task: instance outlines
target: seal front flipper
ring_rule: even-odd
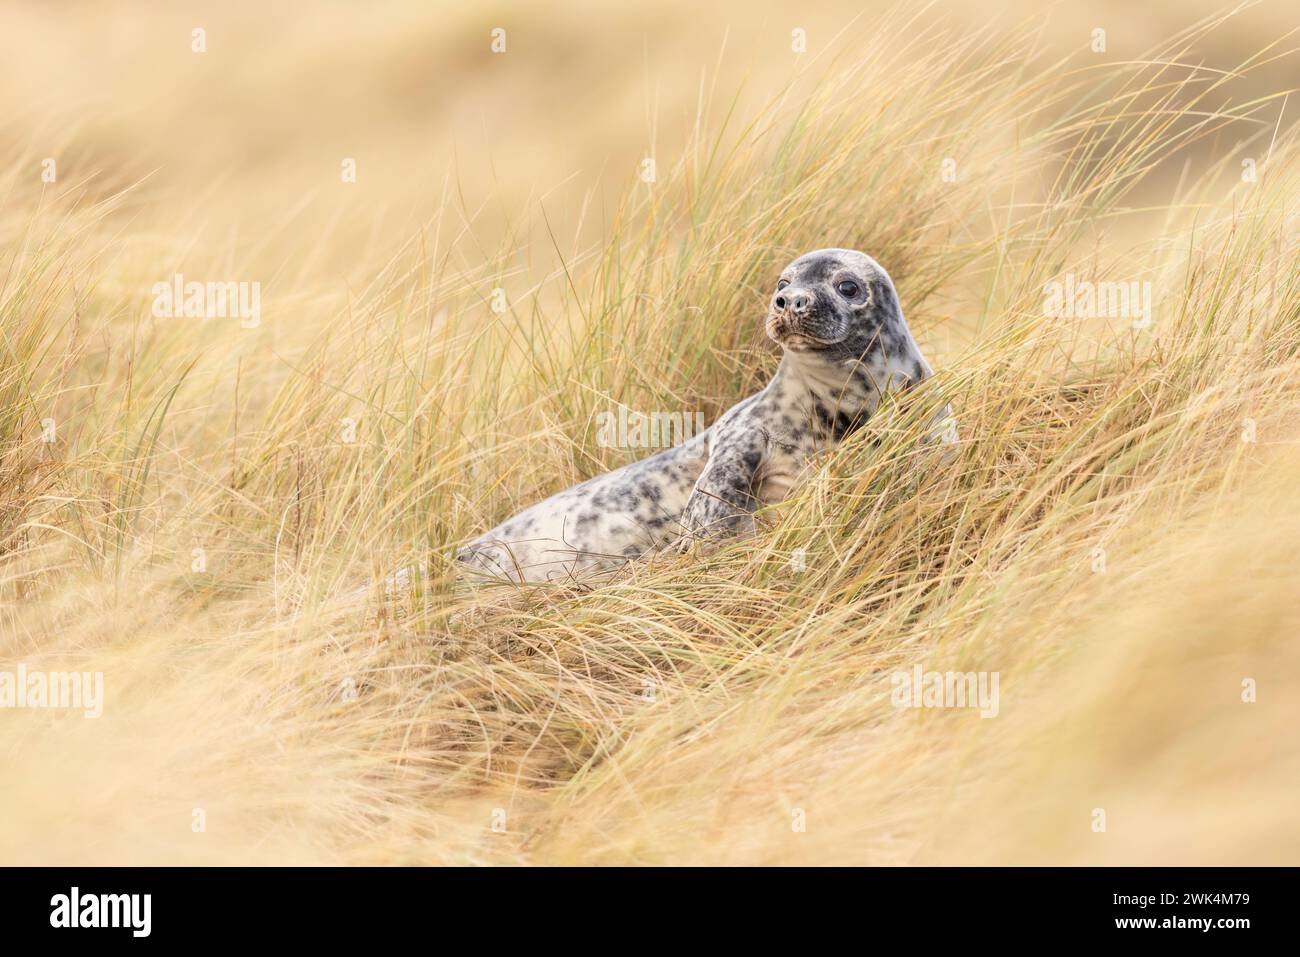
[[[762,504],[754,493],[754,484],[759,468],[767,457],[768,439],[764,430],[750,426],[737,426],[730,429],[720,430],[713,438],[708,459],[687,503],[683,518],[689,544],[690,539],[742,533],[753,528],[753,513]]]

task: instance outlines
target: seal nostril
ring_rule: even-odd
[[[803,310],[807,308],[809,304],[809,296],[801,294],[795,297],[792,304],[795,309],[799,310]]]
[[[778,295],[774,301],[774,305],[779,309],[786,309],[786,300],[784,296]]]

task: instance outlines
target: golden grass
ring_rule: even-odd
[[[960,31],[902,7],[854,23],[782,81],[742,87],[728,66],[670,92],[688,118],[656,147],[657,178],[579,176],[583,190],[534,191],[523,159],[485,186],[481,165],[419,182],[369,171],[413,135],[401,103],[351,113],[372,138],[354,195],[336,183],[342,121],[332,113],[202,187],[194,170],[210,167],[123,112],[51,145],[36,105],[0,184],[6,211],[0,222],[0,666],[103,671],[106,699],[100,719],[47,710],[0,711],[0,860],[15,863],[1294,863],[1297,858],[1297,591],[1300,345],[1299,139],[1283,111],[1287,89],[1248,86],[1295,57],[1278,24],[1235,60],[1196,65],[1238,21],[1184,24],[1126,58],[1057,58],[1044,26]],[[600,587],[465,588],[448,570],[453,545],[539,497],[640,454],[597,446],[595,415],[616,408],[721,411],[765,380],[777,361],[759,326],[766,289],[785,260],[829,244],[865,249],[887,266],[938,376],[836,451],[790,500],[763,513],[761,535],[705,556],[648,560]],[[414,87],[415,40],[435,27],[429,15],[395,4],[369,20],[348,64],[368,94]],[[263,282],[263,324],[151,317],[149,288],[173,275]],[[1155,326],[1044,316],[1044,284],[1064,275],[1153,283]],[[913,666],[1000,674],[1000,715],[893,708],[890,675]],[[267,117],[245,120],[211,76],[183,73],[170,100],[138,69],[123,72],[122,89],[187,123],[184,102],[209,95],[216,129],[262,136]],[[300,101],[326,73],[335,12],[317,37],[231,80]],[[443,68],[483,78],[492,109],[519,111],[524,146],[565,139],[525,107],[531,17],[510,36],[527,69],[509,80],[472,55]],[[917,448],[922,422],[945,400],[956,407],[963,445],[940,467]],[[420,561],[430,574],[403,594],[344,599],[361,583]],[[38,159],[59,149],[100,158],[41,186]],[[212,58],[238,36],[259,50],[249,14],[213,25]],[[573,123],[589,156],[627,148],[591,118]],[[578,67],[545,91],[583,95],[593,80]],[[471,17],[446,26],[455,43],[487,35]],[[429,214],[427,225],[386,228],[403,208]],[[51,112],[76,106],[71,86],[46,97]],[[120,143],[134,131],[159,173]],[[548,52],[543,73],[583,54]],[[627,115],[607,90],[614,131]]]

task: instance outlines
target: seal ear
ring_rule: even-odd
[[[880,300],[880,293],[878,289],[878,285],[880,281],[878,277],[872,276],[868,280],[864,285],[865,301],[865,308],[874,312]]]
[[[867,313],[874,329],[892,331],[901,323],[901,307],[891,282],[887,277],[873,274],[867,284]]]

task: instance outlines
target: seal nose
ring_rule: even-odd
[[[812,298],[807,292],[787,290],[777,294],[773,301],[775,308],[780,311],[789,311],[795,314],[805,314],[811,306]]]

